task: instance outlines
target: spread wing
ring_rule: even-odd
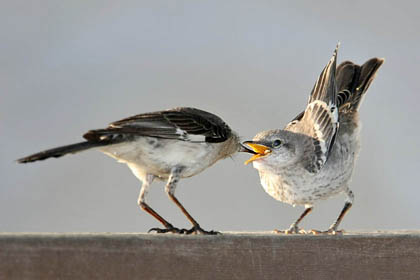
[[[336,69],[336,82],[338,91],[337,96],[337,106],[339,109],[339,114],[343,111],[350,109],[357,109],[361,99],[375,77],[377,71],[384,61],[384,59],[376,58],[371,58],[362,65],[361,66],[357,65],[350,61],[342,62]],[[301,120],[305,112],[303,111],[295,117],[292,121],[291,120],[285,128],[288,129],[293,126]]]
[[[332,57],[321,73],[312,91],[305,111],[296,117],[293,121],[289,123],[285,129],[291,131],[304,134],[312,138],[311,148],[309,146],[306,154],[305,167],[308,171],[315,173],[319,171],[327,161],[337,133],[339,125],[338,118],[336,78],[335,76],[338,45]]]
[[[231,134],[231,130],[227,124],[223,122],[220,118],[210,113],[194,108],[183,107],[162,111],[141,114],[117,121],[112,123],[105,129],[91,130],[83,136],[88,140],[111,138],[132,138],[138,136],[144,136],[195,142],[209,142],[213,143],[222,142],[228,139]]]

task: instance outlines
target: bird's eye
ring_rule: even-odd
[[[275,140],[274,140],[272,145],[274,146],[272,147],[277,147],[281,145],[282,144],[281,140],[277,139]]]

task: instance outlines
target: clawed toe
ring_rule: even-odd
[[[310,232],[311,233],[314,235],[343,235],[344,231],[345,230],[338,230],[331,228],[325,231],[321,231],[312,229]]]
[[[194,226],[191,229],[187,230],[184,229],[185,233],[185,234],[189,235],[190,234],[195,234],[212,235],[218,235],[222,234],[220,232],[211,230],[212,231],[207,231],[203,229],[198,225]]]
[[[160,233],[169,233],[180,234],[184,234],[185,232],[185,230],[184,229],[180,229],[170,226],[172,227],[164,228],[165,229],[157,228],[153,228],[148,231],[148,233],[153,233],[151,232]]]
[[[296,226],[293,226],[286,230],[279,230],[275,229],[274,232],[278,234],[306,234],[308,233],[304,230]]]
[[[198,225],[194,226],[190,229],[180,229],[172,226],[165,228],[153,228],[148,231],[148,233],[153,233],[151,232],[160,233],[165,233],[184,234],[188,235],[193,234],[214,235],[218,235],[222,233],[216,231],[210,230],[212,231],[207,231],[203,229]]]

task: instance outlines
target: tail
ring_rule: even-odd
[[[67,154],[72,154],[96,147],[107,145],[110,143],[102,142],[94,142],[87,141],[64,146],[51,149],[47,150],[37,153],[31,155],[17,160],[18,163],[27,163],[36,161],[40,160],[44,160],[53,157],[57,158],[63,156]]]
[[[106,129],[91,130],[84,134],[83,136],[87,141],[59,147],[43,151],[23,158],[17,160],[18,163],[27,163],[36,161],[40,160],[44,160],[53,157],[57,158],[63,156],[67,154],[74,154],[88,149],[120,143],[125,141],[129,141],[133,139],[133,135],[125,135],[120,133],[116,133],[112,128]]]
[[[361,66],[357,65],[352,62],[348,61],[341,63],[337,68],[336,80],[338,92],[337,99],[337,104],[340,110],[354,111],[358,110],[365,93],[376,75],[377,71],[383,63],[385,59],[377,58],[372,58],[366,62]]]

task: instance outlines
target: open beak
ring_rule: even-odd
[[[246,161],[245,160],[245,165],[255,160],[265,156],[271,153],[271,152],[270,148],[264,145],[260,144],[250,141],[246,141],[242,143],[248,146],[253,150],[250,152],[254,154],[251,158]]]
[[[249,148],[243,144],[241,143],[240,145],[239,152],[244,152],[254,154],[258,154],[255,152],[253,152],[255,151]]]

